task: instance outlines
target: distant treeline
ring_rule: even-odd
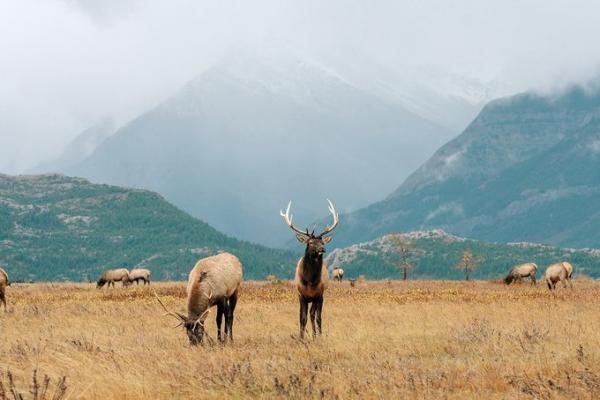
[[[474,255],[483,257],[484,261],[480,265],[470,276],[474,279],[498,279],[505,276],[512,266],[527,262],[535,262],[539,266],[538,277],[542,274],[546,266],[557,261],[569,261],[575,266],[575,275],[582,274],[595,278],[600,277],[600,256],[584,251],[574,251],[547,246],[533,245],[512,245],[482,242],[473,240],[446,242],[441,239],[428,239],[414,240],[411,255],[411,263],[415,266],[410,272],[410,278],[417,279],[464,279],[464,273],[455,268],[465,250],[471,250]],[[400,270],[394,266],[395,256],[371,248],[366,251],[356,250],[356,257],[353,261],[342,265],[345,271],[345,276],[350,278],[362,275],[369,278],[376,279],[399,278],[401,274]]]

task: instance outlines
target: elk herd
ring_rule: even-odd
[[[572,289],[572,280],[573,266],[568,262],[560,262],[548,266],[542,278],[547,285],[549,290],[555,290],[557,282],[562,282],[563,287],[567,288],[567,282]],[[532,285],[536,285],[536,279],[537,265],[534,263],[527,263],[515,266],[509,271],[508,275],[504,278],[504,283],[509,286],[512,282],[519,281],[525,278],[529,278]]]
[[[205,335],[205,321],[211,307],[217,306],[216,322],[217,328],[217,337],[219,341],[233,340],[233,328],[234,314],[242,281],[243,269],[240,260],[229,252],[216,255],[199,260],[189,274],[187,286],[187,315],[169,310],[154,291],[154,296],[167,315],[174,317],[185,329],[191,346],[202,343]],[[332,239],[331,233],[339,223],[339,216],[330,200],[327,206],[333,220],[332,224],[319,233],[298,228],[293,222],[293,217],[290,213],[291,202],[289,202],[286,211],[279,211],[285,223],[295,234],[296,238],[304,247],[304,253],[296,264],[294,284],[298,293],[299,309],[299,337],[304,338],[308,318],[310,318],[313,336],[322,334],[322,310],[329,277],[327,265],[324,260],[325,247]],[[150,270],[143,268],[137,268],[130,271],[123,268],[106,270],[102,273],[97,282],[97,288],[115,286],[115,282],[121,282],[124,288],[136,282],[150,285]],[[567,262],[561,262],[548,266],[542,278],[552,292],[558,282],[562,283],[563,287],[572,286],[573,266]],[[513,266],[504,279],[506,286],[529,277],[532,285],[536,284],[537,266],[534,262]],[[6,312],[6,287],[10,285],[8,275],[4,269],[0,267],[0,306],[3,304]],[[333,280],[341,282],[344,275],[343,268],[333,267]],[[225,322],[223,331],[223,317]]]
[[[144,285],[150,284],[150,279],[151,271],[144,268],[137,268],[130,271],[124,268],[112,269],[104,271],[97,282],[97,288],[102,288],[105,284],[108,287],[115,286],[115,282],[121,282],[124,287],[131,285],[134,281],[138,286],[141,280]]]

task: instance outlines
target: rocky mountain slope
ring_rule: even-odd
[[[59,175],[15,176],[0,175],[0,265],[6,266],[13,280],[95,280],[104,268],[146,266],[153,270],[153,279],[187,279],[187,274],[198,259],[223,251],[229,251],[239,256],[244,266],[245,279],[262,279],[269,273],[284,277],[292,277],[296,257],[284,252],[263,247],[227,237],[205,223],[190,216],[167,202],[156,193],[113,186],[92,184],[82,178],[72,178]]]
[[[349,215],[345,215],[337,233],[338,242],[341,246],[373,239],[390,232],[420,229],[441,228],[456,234],[491,241],[532,241],[572,247],[600,247],[600,231],[595,228],[600,221],[600,121],[600,93],[573,88],[557,96],[544,96],[533,94],[524,94],[490,103],[460,136],[443,146],[386,199]]]

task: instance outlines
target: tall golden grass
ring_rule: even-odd
[[[508,288],[494,282],[363,282],[351,288],[348,282],[331,285],[326,294],[323,316],[324,335],[318,339],[297,340],[298,298],[290,283],[245,283],[236,311],[233,344],[191,347],[183,330],[171,328],[177,322],[164,316],[150,289],[141,287],[96,290],[92,284],[49,284],[15,285],[8,290],[9,312],[0,311],[0,379],[10,371],[16,388],[28,396],[34,371],[51,379],[51,386],[65,375],[67,388],[65,398],[115,399],[168,398],[372,398],[459,399],[481,397],[488,399],[524,398],[589,399],[600,398],[600,284],[590,281],[576,281],[574,290],[560,288],[554,295],[541,286],[516,285]],[[169,308],[184,312],[184,283],[155,283],[151,284]],[[215,338],[214,312],[209,315],[208,332]]]

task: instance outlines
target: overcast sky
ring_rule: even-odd
[[[274,48],[281,46],[297,49],[318,59],[331,59],[338,63],[353,63],[367,68],[374,63],[394,69],[409,65],[422,65],[485,81],[503,81],[516,91],[530,89],[551,90],[572,82],[586,82],[599,74],[600,62],[600,2],[583,0],[548,1],[455,1],[303,1],[93,0],[0,0],[0,172],[17,173],[58,154],[64,145],[78,133],[103,118],[110,117],[125,121],[164,99],[217,60],[231,46],[243,42],[257,47]]]

